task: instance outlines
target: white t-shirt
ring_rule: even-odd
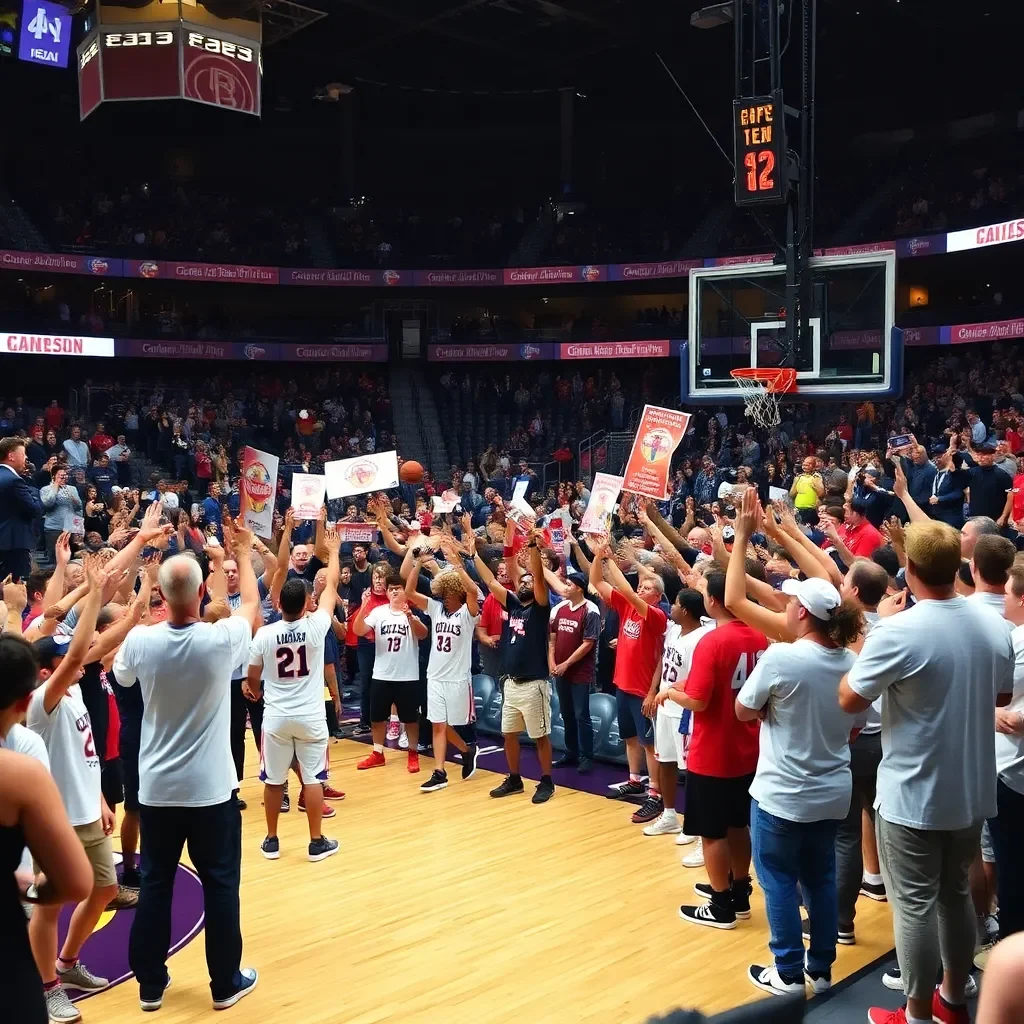
[[[662,662],[662,676],[658,691],[664,691],[673,687],[681,689],[687,678],[691,667],[693,652],[699,640],[715,627],[715,621],[710,619],[702,619],[701,626],[684,635],[679,625],[670,619],[665,632]],[[684,708],[673,701],[667,699],[659,711],[666,717],[677,720],[681,719]]]
[[[993,609],[1002,619],[1005,611],[1005,596],[1001,593],[993,593],[980,591],[976,591],[966,599],[976,602],[981,605]]]
[[[1012,692],[1015,656],[1006,623],[982,603],[959,596],[946,600],[922,600],[907,610],[879,622],[871,631],[849,675],[849,685],[859,695],[872,701],[882,695],[882,759],[878,772],[875,808],[889,822],[923,830],[956,830],[966,828],[996,814],[995,790],[994,711],[998,694]]]
[[[856,720],[863,723],[860,734],[869,735],[874,735],[881,732],[881,712],[882,700],[879,696],[861,716],[855,716]],[[863,615],[865,623],[865,637],[869,634],[874,626],[879,622],[881,617],[878,612],[870,612],[864,611]]]
[[[1003,783],[1015,792],[1024,795],[1024,732],[1011,735],[997,733],[995,737],[996,764],[999,777]],[[1024,712],[1024,625],[1013,628],[1011,635],[1015,654],[1014,685],[1012,698],[1007,710],[1019,713]]]
[[[375,679],[396,681],[411,681],[419,679],[419,666],[418,643],[405,612],[393,613],[388,605],[383,605],[374,609],[364,617],[364,623],[374,631],[375,655],[373,674]]]
[[[5,737],[0,737],[0,749],[5,749],[28,756],[32,757],[41,763],[49,773],[50,767],[49,760],[44,742],[39,736],[30,729],[18,724],[13,724]],[[23,851],[22,857],[18,870],[29,872],[33,871],[33,859],[31,853],[27,847]]]
[[[806,637],[793,643],[771,643],[736,696],[739,703],[752,710],[769,708],[760,728],[759,759],[750,795],[768,813],[792,822],[811,822],[845,818],[849,810],[852,790],[849,739],[855,720],[838,705],[837,696],[840,681],[852,666],[857,655],[844,648],[828,648]]]
[[[470,678],[474,629],[480,619],[480,615],[472,616],[465,602],[455,613],[449,614],[445,611],[443,603],[433,598],[428,598],[426,611],[431,623],[431,644],[427,674],[428,681],[459,682]]]
[[[80,686],[76,684],[70,687],[49,715],[44,709],[45,684],[34,691],[26,717],[27,726],[40,737],[45,745],[51,773],[60,792],[71,824],[77,826],[90,824],[99,820],[101,813],[101,767],[93,736],[89,714],[82,698]]]
[[[263,692],[266,718],[309,719],[323,720],[325,714],[323,694],[324,686],[324,644],[327,633],[331,628],[331,617],[327,612],[318,610],[288,623],[283,620],[259,627],[250,645],[249,665],[262,665]]]
[[[152,626],[136,626],[128,633],[115,658],[113,670],[119,685],[130,686],[138,679],[144,702],[139,761],[139,803],[149,806],[204,807],[226,802],[238,785],[230,748],[230,692],[232,668],[247,659],[251,635],[251,624],[243,617],[233,616],[215,623],[196,622],[179,628],[165,622]]]

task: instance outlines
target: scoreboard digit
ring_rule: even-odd
[[[734,148],[735,171],[734,188],[736,205],[778,204],[785,201],[787,190],[786,167],[785,120],[781,90],[768,96],[737,99],[733,101]]]

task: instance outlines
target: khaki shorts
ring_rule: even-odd
[[[115,868],[111,838],[104,834],[101,820],[97,819],[94,823],[73,827],[86,853],[93,870],[95,888],[117,885],[118,881]],[[34,871],[38,874],[43,870],[38,863],[34,862]]]
[[[546,679],[530,680],[517,682],[510,678],[506,678],[504,684],[501,724],[502,733],[518,733],[525,729],[532,740],[549,735],[551,731],[550,692],[550,682]]]

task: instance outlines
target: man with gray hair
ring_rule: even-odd
[[[251,560],[252,534],[237,524],[231,541],[238,566],[241,601],[230,617],[211,624],[199,620],[206,587],[198,561],[188,555],[175,555],[162,563],[157,580],[167,606],[167,621],[130,630],[114,661],[114,673],[120,686],[140,685],[144,701],[139,760],[139,797],[142,846],[140,897],[130,936],[129,963],[139,982],[141,1009],[158,1010],[171,980],[166,967],[174,880],[184,843],[203,885],[206,923],[206,949],[214,1009],[226,1009],[248,994],[257,983],[257,971],[240,967],[242,944],[239,916],[241,816],[233,797],[237,784],[230,748],[230,682],[233,667],[246,660],[260,600]]]
[[[973,516],[966,521],[961,531],[961,554],[964,559],[969,560],[973,557],[974,549],[978,539],[982,536],[991,535],[997,535],[1001,532],[995,520],[988,516]]]

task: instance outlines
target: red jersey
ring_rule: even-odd
[[[614,589],[609,604],[618,613],[620,621],[614,678],[614,685],[624,692],[645,698],[650,691],[655,666],[660,664],[663,639],[667,624],[667,615],[657,605],[649,605],[646,617],[641,617],[629,601]]]
[[[854,556],[869,558],[873,553],[884,545],[884,540],[881,534],[867,519],[863,519],[859,525],[853,528],[849,527],[844,524],[839,527],[839,532],[844,542]]]
[[[694,651],[690,671],[683,690],[690,698],[708,703],[704,711],[694,712],[686,767],[697,774],[723,778],[735,778],[751,774],[757,769],[760,722],[740,722],[735,715],[735,698],[769,643],[764,635],[738,620],[732,620],[719,626],[700,639]]]
[[[491,637],[501,637],[503,622],[507,620],[508,616],[507,610],[500,604],[493,594],[488,593],[483,605],[479,623]]]

